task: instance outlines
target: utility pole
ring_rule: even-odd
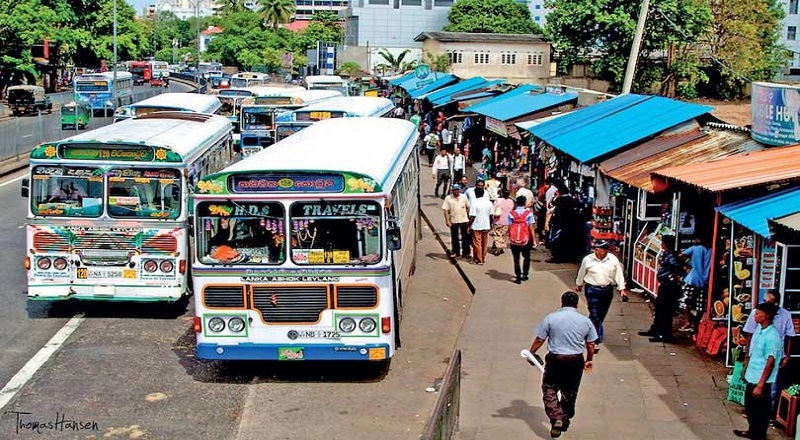
[[[642,39],[645,25],[649,9],[649,0],[642,0],[642,4],[639,15],[633,42],[625,74],[622,90],[622,94],[629,94],[630,92],[635,71]]]

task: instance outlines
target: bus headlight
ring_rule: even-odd
[[[167,260],[165,260],[161,262],[159,267],[161,271],[167,273],[171,273],[174,269],[174,265],[171,261]]]
[[[243,319],[239,317],[232,317],[228,322],[228,327],[230,331],[234,333],[238,333],[243,331],[245,327],[245,323]]]
[[[218,333],[224,330],[225,326],[225,322],[222,318],[216,317],[212,318],[208,321],[208,327],[211,332]]]
[[[143,267],[145,271],[150,273],[155,272],[158,268],[158,264],[153,260],[148,260],[144,263]]]
[[[48,270],[51,266],[51,262],[49,258],[43,257],[45,258],[39,258],[37,261],[37,267],[42,270]]]
[[[66,259],[62,258],[56,258],[53,263],[54,267],[58,270],[62,270],[66,269],[67,265],[68,265]]]
[[[354,331],[356,327],[356,324],[353,318],[352,318],[346,317],[348,318],[344,318],[339,321],[339,330],[343,332],[344,333],[350,333]]]
[[[365,317],[360,320],[359,325],[360,330],[365,333],[373,333],[376,328],[377,324],[375,320],[369,317]]]

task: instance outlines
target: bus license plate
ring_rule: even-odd
[[[103,270],[99,269],[77,268],[77,278],[81,279],[100,278],[122,278],[123,275],[121,270]]]
[[[314,120],[317,120],[328,119],[331,117],[331,113],[329,112],[313,111],[311,112],[310,113],[310,118]]]

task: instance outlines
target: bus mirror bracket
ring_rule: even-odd
[[[396,218],[390,218],[387,223],[387,248],[392,251],[400,250],[402,246],[401,231],[398,223]]]
[[[189,237],[193,237],[194,235],[194,224],[195,218],[192,214],[187,217],[187,232]]]
[[[29,180],[28,178],[24,178],[22,179],[21,188],[21,197],[25,198],[29,197],[29,191],[30,185]]]

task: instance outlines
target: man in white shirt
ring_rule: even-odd
[[[488,201],[488,197],[485,191],[485,181],[478,179],[474,187],[470,187],[466,189],[465,194],[469,202],[470,209],[472,207],[475,201],[476,197],[476,193],[475,191],[479,188],[484,190],[482,197],[486,198]]]
[[[453,133],[448,129],[445,124],[441,132],[442,144],[443,148],[449,151],[452,147],[453,137]]]
[[[525,208],[532,208],[534,201],[534,195],[532,191],[527,187],[527,182],[523,179],[518,179],[517,183],[519,187],[518,188],[516,194],[517,197],[524,196],[526,200]]]
[[[454,258],[460,254],[465,258],[469,258],[470,253],[469,226],[469,215],[468,202],[466,196],[461,193],[461,186],[455,183],[452,187],[452,193],[445,198],[442,205],[445,222],[451,233],[451,257]]]
[[[497,178],[497,174],[491,174],[489,179],[485,185],[486,193],[492,203],[493,202],[498,199],[500,191],[502,185],[501,181]]]
[[[608,252],[609,245],[606,241],[595,242],[593,252],[584,257],[576,277],[575,291],[580,292],[586,285],[585,294],[589,311],[589,317],[595,326],[598,335],[598,339],[595,348],[596,352],[600,350],[600,344],[604,341],[603,323],[613,299],[613,290],[615,286],[619,290],[623,300],[627,299],[628,293],[623,268],[616,256]]]
[[[435,192],[435,196],[439,198],[439,189],[442,188],[442,200],[446,197],[449,184],[451,169],[451,165],[452,159],[447,150],[441,148],[440,155],[435,158],[432,168],[432,172],[433,176],[436,180]]]
[[[472,235],[473,264],[483,265],[488,251],[488,234],[491,227],[491,217],[494,208],[492,202],[485,196],[483,188],[475,188],[474,193],[475,199],[470,208],[469,214],[470,218],[470,228]]]
[[[456,148],[453,157],[453,175],[454,182],[459,182],[464,175],[466,164],[466,158],[461,152],[461,148]]]

